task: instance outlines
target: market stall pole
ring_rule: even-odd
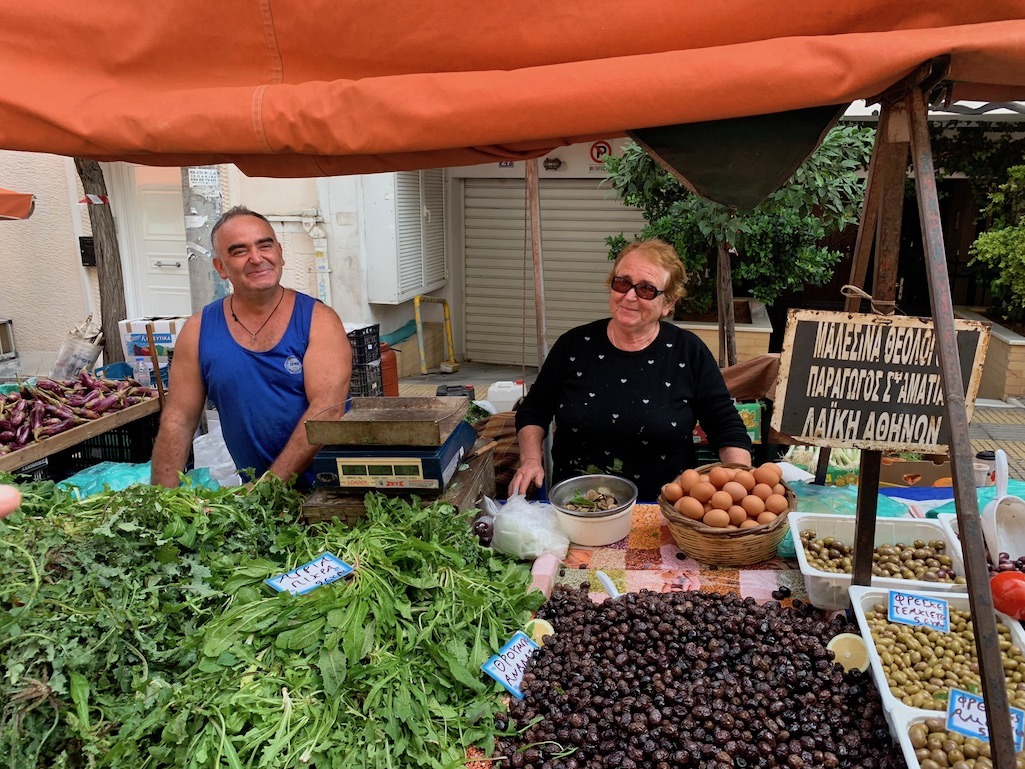
[[[995,616],[973,475],[973,459],[965,397],[940,217],[933,158],[928,133],[926,97],[947,75],[948,59],[940,58],[928,63],[876,99],[882,106],[851,274],[851,285],[864,286],[873,240],[876,255],[874,284],[870,298],[874,312],[887,316],[894,313],[903,194],[909,148],[912,158],[931,302],[947,423],[954,493],[964,559],[994,766],[1008,768],[1015,766],[1014,741]],[[873,553],[882,450],[863,450],[859,478],[853,573],[853,585],[871,585]],[[845,308],[848,313],[857,311],[865,294],[850,291]],[[817,480],[824,478],[829,452],[825,447],[820,453]]]

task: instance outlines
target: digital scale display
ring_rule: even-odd
[[[445,487],[457,470],[462,459],[471,449],[476,439],[476,431],[468,424],[462,421],[440,447],[409,447],[325,446],[315,456],[313,464],[317,486],[354,489],[363,488],[426,490],[438,490]]]

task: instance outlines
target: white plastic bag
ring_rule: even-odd
[[[534,559],[548,551],[561,559],[565,558],[569,545],[569,539],[559,526],[556,511],[548,503],[528,502],[523,494],[512,497],[501,507],[485,496],[485,509],[494,508],[494,531],[491,545],[494,549],[521,559]]]
[[[210,421],[208,433],[196,437],[193,442],[194,466],[198,468],[209,468],[211,476],[223,487],[240,486],[242,482],[240,475],[236,471],[235,463],[227,449],[218,422]]]

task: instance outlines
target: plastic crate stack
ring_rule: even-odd
[[[384,396],[383,379],[380,348],[379,324],[374,324],[347,333],[353,353],[350,395],[359,397]]]

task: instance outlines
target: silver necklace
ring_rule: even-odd
[[[258,336],[262,331],[269,321],[274,315],[282,302],[285,294],[285,290],[282,286],[281,294],[274,308],[260,327],[254,332],[250,331],[242,322],[235,313],[233,307],[233,302],[234,294],[229,299],[229,307],[232,317],[246,332],[250,334],[250,344],[255,344]]]

